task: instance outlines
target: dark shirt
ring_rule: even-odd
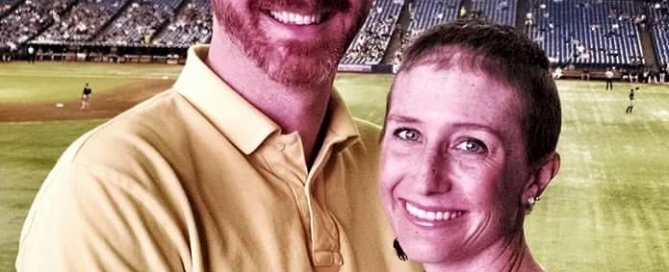
[[[83,90],[83,94],[88,95],[90,95],[92,93],[92,89],[89,87],[85,87]]]

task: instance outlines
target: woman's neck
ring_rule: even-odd
[[[543,272],[544,270],[532,257],[524,238],[523,230],[521,229],[517,234],[501,239],[476,255],[454,262],[438,264],[424,264],[425,272],[463,271],[461,272],[472,271],[536,272]]]

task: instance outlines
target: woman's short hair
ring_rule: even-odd
[[[473,69],[481,72],[492,78],[508,85],[517,91],[517,96],[524,106],[521,112],[522,119],[520,121],[525,131],[526,152],[528,163],[534,163],[555,150],[561,129],[561,107],[557,88],[550,74],[549,61],[544,51],[536,44],[510,26],[497,25],[478,19],[460,19],[447,24],[436,26],[426,31],[416,38],[404,52],[403,61],[398,72],[398,77],[419,65],[434,65],[437,70],[446,70],[455,66],[464,69]],[[391,98],[392,92],[388,97],[388,104]]]

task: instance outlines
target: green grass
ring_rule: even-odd
[[[558,148],[562,156],[562,169],[556,180],[552,183],[525,223],[527,238],[534,256],[550,271],[669,271],[669,202],[665,201],[669,195],[669,109],[669,86],[640,85],[633,115],[625,115],[628,90],[637,85],[617,84],[614,92],[604,91],[604,82],[560,81],[559,85],[563,106],[564,119],[562,136]],[[27,210],[38,187],[60,154],[71,141],[102,121],[102,120],[34,123],[0,123],[0,271],[12,271],[20,229]],[[338,76],[336,84],[354,115],[379,123],[383,117],[386,93],[392,77],[385,75],[346,74]],[[41,67],[48,71],[52,69],[70,69],[71,74],[94,71],[86,65],[54,64],[37,64],[34,69]],[[115,65],[101,65],[99,77],[126,71],[135,66]],[[138,77],[160,73],[152,70],[154,66],[140,66],[136,72]]]
[[[0,123],[0,271],[13,271],[13,263],[16,256],[18,237],[30,204],[43,180],[60,155],[71,142],[86,131],[101,123],[100,119],[86,121],[34,122],[24,123]]]
[[[0,63],[0,102],[59,102],[77,99],[80,95],[85,83],[89,83],[95,94],[102,93],[130,82],[147,78],[175,78],[180,70],[181,66],[169,65],[151,65],[149,69],[147,64],[112,64],[90,63],[69,63],[65,65],[59,62],[42,62],[35,64],[28,64],[24,62]]]
[[[344,74],[337,77],[335,83],[335,87],[343,96],[351,113],[358,117],[378,124],[382,124],[385,113],[385,106],[386,96],[392,80],[392,75],[376,75],[372,76],[365,74]]]
[[[669,137],[669,87],[640,85],[633,115],[624,115],[629,89],[638,85],[618,84],[613,92],[604,91],[603,82],[560,81],[560,86],[564,117],[563,131],[559,149],[562,156],[562,169],[557,179],[549,187],[544,200],[540,202],[526,224],[529,242],[535,255],[552,271],[669,271],[669,204],[665,201],[669,193],[669,146],[666,141]]]

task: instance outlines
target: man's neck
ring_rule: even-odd
[[[320,85],[314,85],[306,87],[300,87],[286,86],[271,79],[263,70],[258,67],[242,52],[234,45],[224,33],[217,33],[212,40],[207,59],[208,66],[234,90],[250,103],[280,126],[284,134],[297,132],[302,142],[308,169],[319,150],[322,140],[318,139],[327,110],[332,88],[332,80]],[[214,31],[223,31],[215,25]]]

